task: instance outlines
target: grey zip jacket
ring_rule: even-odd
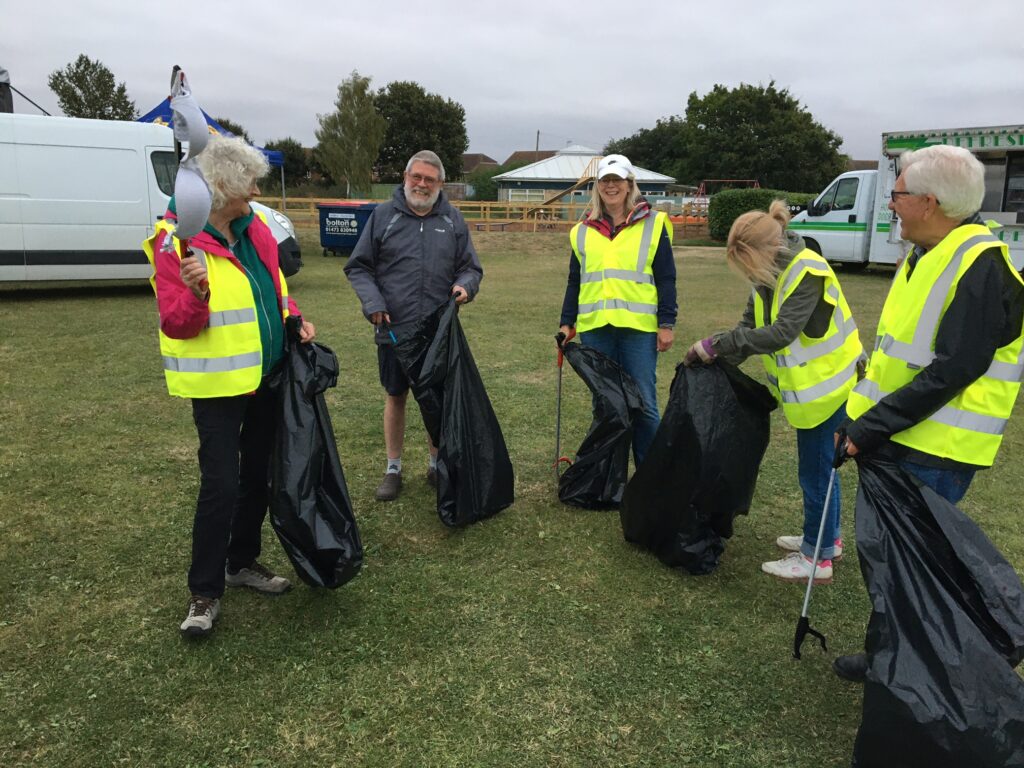
[[[483,270],[461,213],[450,204],[442,189],[432,210],[425,216],[418,216],[408,207],[403,188],[398,186],[390,201],[381,204],[374,209],[344,269],[345,273],[361,302],[364,315],[368,320],[374,312],[388,312],[395,334],[427,315],[448,298],[454,285],[462,285],[471,301],[478,292]],[[378,327],[375,340],[379,344],[391,343],[387,333]]]

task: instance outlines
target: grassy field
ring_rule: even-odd
[[[337,258],[321,258],[315,232],[302,236],[307,266],[291,281],[292,293],[342,363],[341,383],[327,396],[367,555],[360,578],[333,593],[299,587],[279,599],[231,591],[214,636],[199,644],[179,639],[197,478],[195,434],[188,402],[167,397],[158,357],[155,304],[147,285],[0,291],[0,606],[0,766],[832,766],[847,765],[860,716],[861,690],[832,677],[829,655],[807,645],[800,663],[789,654],[803,591],[763,577],[758,563],[779,556],[773,538],[801,529],[793,434],[777,412],[751,515],[740,520],[718,571],[700,579],[673,571],[623,541],[617,514],[580,511],[558,504],[552,472],[556,373],[553,344],[569,252],[565,236],[486,233],[475,237],[487,273],[478,300],[462,311],[462,320],[508,444],[517,473],[516,505],[484,523],[453,532],[439,524],[425,479],[426,449],[422,425],[410,423],[406,453],[406,493],[391,505],[372,499],[383,465],[380,392],[371,335]],[[741,313],[747,289],[725,269],[722,249],[680,248],[678,344],[659,363],[662,407],[675,366],[692,340],[732,324]],[[1024,455],[1024,420],[1017,412],[995,469],[980,474],[963,505],[1020,571],[1024,566],[1024,535],[1017,478]],[[847,558],[838,566],[834,585],[816,590],[811,616],[838,653],[859,648],[869,608],[851,543],[854,467],[842,470]],[[891,273],[840,274],[864,339],[871,339]],[[565,445],[577,446],[588,424],[589,395],[567,368],[563,415]],[[267,524],[263,560],[290,575],[291,569]]]

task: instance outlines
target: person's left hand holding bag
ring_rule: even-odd
[[[713,341],[712,337],[707,337],[692,344],[686,354],[683,361],[686,366],[691,366],[698,362],[705,364],[710,364],[716,359],[717,355],[713,348]]]

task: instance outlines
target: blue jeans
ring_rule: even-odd
[[[635,465],[640,466],[658,428],[660,419],[657,403],[656,376],[657,354],[657,334],[636,330],[607,325],[580,334],[581,343],[602,353],[620,365],[635,381],[644,400],[644,412],[633,424],[633,452]]]
[[[952,503],[957,504],[964,496],[977,470],[964,470],[942,469],[925,466],[908,461],[901,461],[899,466],[916,477],[938,494]]]
[[[813,557],[831,474],[834,451],[834,434],[845,418],[845,405],[842,405],[833,415],[816,427],[805,429],[797,429],[798,467],[799,482],[803,493],[804,515],[802,553],[809,558]],[[819,558],[823,560],[832,558],[835,553],[834,542],[841,536],[840,523],[840,484],[837,476],[829,502]]]

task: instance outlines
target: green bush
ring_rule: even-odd
[[[726,240],[732,224],[739,215],[752,210],[766,210],[774,199],[784,199],[791,205],[801,205],[813,199],[816,194],[789,192],[759,188],[725,190],[717,193],[710,200],[708,214],[710,236],[717,240]]]

